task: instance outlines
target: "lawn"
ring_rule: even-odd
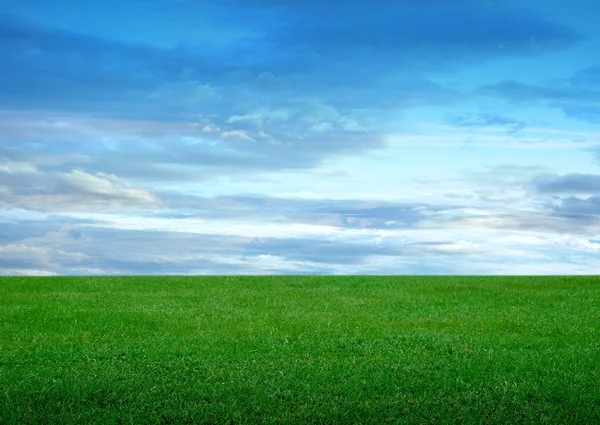
[[[234,424],[255,423],[374,424],[467,423],[489,424],[600,423],[600,277],[104,277],[0,278],[0,424],[86,424],[90,423],[145,424]]]

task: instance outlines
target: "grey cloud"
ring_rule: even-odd
[[[50,246],[36,246],[20,243],[7,244],[0,245],[0,269],[31,269],[53,271],[59,268],[63,268],[76,267],[86,259],[86,255],[76,252],[67,252],[55,249]]]
[[[3,267],[10,269],[40,269],[61,274],[170,274],[201,273],[204,268],[212,273],[236,271],[236,266],[204,258],[205,255],[228,257],[236,254],[235,245],[241,242],[244,238],[189,235],[180,233],[129,231],[98,228],[74,224],[66,225],[55,225],[52,230],[40,229],[40,233],[34,235],[30,232],[25,238],[0,247],[2,249],[16,251],[14,247],[40,254],[26,256],[19,253],[5,261]],[[25,263],[18,258],[30,258]],[[77,260],[65,261],[65,257]]]
[[[44,220],[20,222],[14,221],[2,227],[0,245],[6,254],[1,266],[5,273],[14,274],[28,270],[62,274],[329,274],[347,270],[346,274],[362,273],[375,274],[450,274],[463,273],[456,261],[463,265],[487,255],[485,247],[472,250],[467,242],[443,241],[405,244],[401,243],[345,242],[330,240],[326,236],[290,238],[259,238],[160,231],[138,231],[107,228],[105,223],[89,220],[81,222],[57,215],[50,215]],[[598,199],[588,198],[586,206],[592,210],[582,210],[580,200],[568,199],[561,207],[533,213],[509,211],[485,218],[462,211],[421,205],[386,204],[378,206],[369,202],[286,200],[246,196],[238,197],[167,199],[164,203],[179,201],[178,209],[161,211],[158,216],[168,217],[174,211],[173,217],[235,218],[240,220],[248,214],[248,220],[261,220],[257,213],[263,210],[266,222],[272,222],[271,214],[292,221],[305,218],[308,222],[321,221],[317,214],[339,214],[381,220],[397,218],[396,213],[416,214],[415,221],[403,224],[408,226],[425,225],[433,229],[437,226],[481,226],[492,229],[537,231],[543,233],[589,233],[598,231]],[[373,266],[372,259],[382,266]],[[432,214],[436,209],[441,215]]]
[[[600,175],[573,173],[575,174],[557,175],[546,174],[538,176],[531,181],[535,193],[546,196],[543,203],[548,215],[570,223],[574,226],[584,229],[589,229],[600,224],[600,179]]]
[[[571,196],[569,197],[560,199],[552,203],[549,207],[553,210],[555,214],[585,223],[595,224],[600,223],[600,196],[593,196],[586,198],[575,196]]]
[[[471,170],[463,173],[464,177],[462,181],[478,182],[470,193],[471,205],[476,194],[480,203],[479,207],[485,210],[493,209],[495,213],[487,211],[485,215],[470,214],[460,208],[444,210],[442,217],[430,217],[430,221],[423,221],[427,225],[434,223],[444,223],[444,226],[463,226],[481,228],[526,231],[546,233],[591,235],[600,232],[600,220],[597,195],[600,191],[598,175],[579,174],[553,175],[548,168],[532,166],[528,167],[509,165],[502,165],[480,170]],[[533,208],[510,207],[514,203],[528,202]]]
[[[374,257],[389,257],[408,262],[424,257],[444,257],[469,254],[446,249],[447,243],[439,243],[390,246],[335,241],[319,238],[255,238],[223,235],[191,234],[179,232],[121,230],[95,226],[102,223],[87,222],[80,225],[75,222],[71,224],[57,223],[52,226],[45,223],[37,223],[28,231],[12,229],[10,240],[0,244],[3,259],[0,267],[7,270],[38,270],[61,274],[187,274],[292,273],[309,271],[320,274],[326,274],[336,265],[359,266]],[[265,268],[261,266],[265,259],[275,259],[273,265]]]
[[[410,228],[418,226],[430,213],[451,210],[458,207],[412,203],[402,203],[344,200],[307,200],[245,195],[213,197],[201,197],[159,192],[158,195],[166,208],[164,214],[169,215],[172,210],[189,217],[234,219],[248,221],[290,222],[337,226],[348,228]]]
[[[562,204],[545,202],[539,210],[534,212],[512,213],[508,213],[501,217],[492,217],[482,220],[475,217],[471,218],[458,220],[457,224],[469,226],[470,225],[492,229],[512,230],[537,232],[549,234],[563,234],[596,235],[600,230],[600,221],[596,215],[586,214]]]
[[[539,193],[548,194],[567,194],[580,193],[595,194],[600,193],[600,175],[592,174],[576,174],[558,175],[544,175],[536,177],[533,182],[534,187]]]
[[[2,210],[0,210],[0,244],[12,244],[27,238],[43,235],[49,232],[54,231],[58,228],[69,226],[74,226],[90,222],[81,220],[75,220],[71,218],[59,218],[55,216],[47,216],[43,219],[33,220],[17,220],[13,218],[10,220],[1,218]]]
[[[532,179],[543,172],[547,172],[549,168],[537,166],[523,166],[508,164],[502,164],[492,167],[484,167],[477,169],[469,169],[462,172],[459,181],[463,183],[475,184],[472,190],[469,194],[462,194],[463,199],[466,195],[468,199],[478,199],[486,203],[500,204],[507,206],[515,202],[521,201],[530,196],[527,192],[530,188]],[[456,194],[449,195],[456,197]]]

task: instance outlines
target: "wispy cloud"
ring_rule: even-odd
[[[505,80],[492,85],[485,86],[480,89],[481,93],[499,97],[516,104],[536,103],[559,109],[569,118],[600,124],[600,108],[598,104],[600,100],[600,66],[596,64],[590,67],[576,71],[572,76],[552,81],[542,81],[537,84],[525,83],[513,80]]]

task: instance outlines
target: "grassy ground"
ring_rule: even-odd
[[[0,278],[0,424],[140,423],[165,424],[208,423],[363,423],[376,424],[399,423],[532,423],[600,423],[600,277],[212,277],[110,277],[70,278]]]

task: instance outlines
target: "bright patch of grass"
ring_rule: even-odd
[[[112,277],[0,278],[0,424],[149,423],[153,424],[288,423],[350,423],[377,424],[400,423],[532,423],[600,423],[600,277],[307,277]]]

